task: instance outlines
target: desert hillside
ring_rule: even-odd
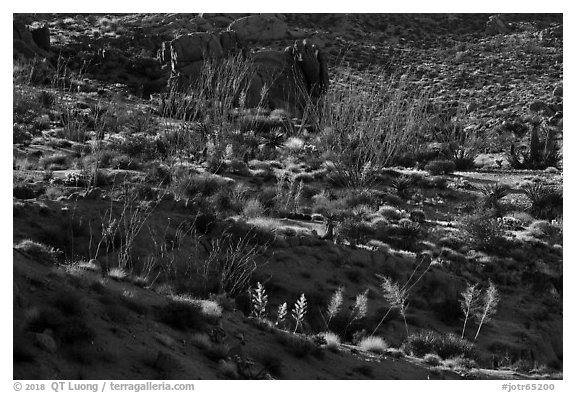
[[[563,16],[559,14],[13,14],[13,377],[20,379],[556,379],[563,378]]]

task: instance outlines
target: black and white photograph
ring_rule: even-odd
[[[372,380],[380,381],[417,380],[500,380],[495,391],[515,391],[515,383],[529,381],[534,390],[558,390],[564,378],[563,291],[563,99],[564,13],[558,12],[473,12],[353,12],[312,12],[272,13],[189,13],[201,4],[190,4],[174,13],[139,13],[135,2],[132,13],[35,13],[13,12],[12,181],[12,229],[13,381],[113,381],[181,382],[181,391],[194,391],[193,382],[243,380]],[[54,390],[54,385],[25,384],[23,390]]]

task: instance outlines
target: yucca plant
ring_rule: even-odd
[[[265,318],[266,312],[266,307],[268,303],[268,297],[266,293],[265,289],[259,281],[256,288],[251,292],[252,312],[252,317],[256,318],[261,319]]]
[[[535,183],[528,186],[523,190],[531,202],[530,212],[535,218],[551,220],[562,216],[563,212],[563,197],[562,192],[552,187],[547,187],[539,183]]]
[[[407,198],[409,196],[409,192],[412,185],[412,181],[410,177],[405,175],[401,175],[401,176],[397,178],[392,181],[391,185],[396,191],[397,195],[403,198]]]
[[[503,198],[509,194],[510,190],[510,186],[509,186],[500,182],[482,187],[481,191],[483,195],[483,203],[484,207],[489,208],[499,208],[498,202]]]
[[[293,309],[292,312],[292,318],[294,319],[295,323],[295,327],[293,332],[296,333],[297,330],[299,326],[301,326],[307,311],[307,301],[304,294],[303,293],[295,304]]]

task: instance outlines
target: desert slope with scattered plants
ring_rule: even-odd
[[[124,14],[120,15],[14,14],[13,119],[13,249],[14,379],[360,379],[563,378],[563,168],[562,15],[546,14],[316,14]]]

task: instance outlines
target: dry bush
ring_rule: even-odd
[[[366,351],[373,352],[379,354],[383,354],[387,353],[388,345],[385,340],[380,337],[376,336],[368,336],[360,341],[357,346]]]
[[[462,339],[456,335],[451,333],[447,334],[442,334],[431,331],[421,331],[412,334],[408,337],[405,343],[405,347],[406,351],[418,357],[422,357],[430,353],[435,353],[442,358],[446,359],[462,355],[467,358],[474,359],[476,355],[474,345],[466,340]]]

